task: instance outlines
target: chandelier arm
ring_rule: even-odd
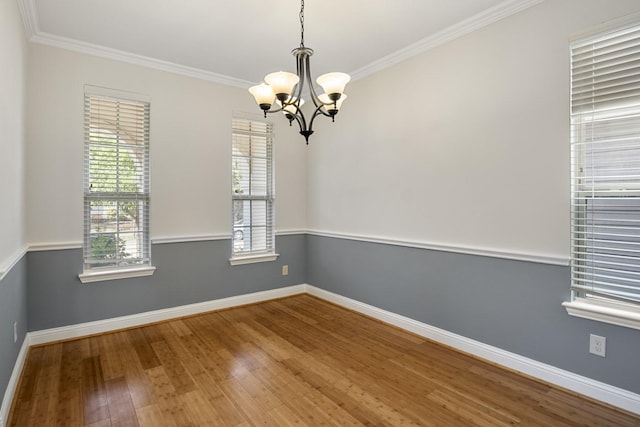
[[[335,117],[320,108],[325,107],[329,106],[327,105],[332,105],[333,103],[329,104],[322,104],[317,107],[318,113],[315,113],[314,111],[314,116],[321,114],[327,117],[331,118]]]
[[[307,130],[307,122],[305,117],[304,114],[299,106],[295,103],[290,103],[285,105],[290,105],[294,107],[296,111],[295,113],[287,112],[288,116],[290,116],[294,119],[296,120],[300,129],[300,133]],[[284,107],[280,109],[281,111]]]
[[[309,142],[309,138],[313,133],[312,127],[307,128],[306,120],[301,110],[297,108],[298,114],[290,114],[291,117],[290,122],[294,119],[297,121],[299,128],[299,133],[304,136],[307,146]],[[312,117],[311,126],[313,121]]]
[[[310,95],[315,106],[318,107],[324,105],[320,100],[318,94],[316,93],[311,75],[310,66],[310,61],[309,56],[305,56],[305,66],[306,64],[305,73],[306,79],[308,80],[310,89]]]
[[[301,130],[302,130],[302,126],[301,122],[300,117],[296,114],[287,113],[286,116],[290,123],[295,119],[300,129]]]
[[[297,114],[293,115],[296,119],[299,125],[300,129],[301,132],[307,130],[307,122],[305,117],[301,109],[297,108]]]
[[[263,112],[268,113],[270,114],[273,113],[282,112],[284,110],[284,106],[281,106],[281,107],[274,110],[270,109]]]
[[[322,110],[323,104],[320,104],[315,110],[313,114],[309,123],[309,126],[308,131],[313,132],[313,129],[312,129],[315,118],[322,114],[323,115],[328,117],[332,117],[330,115]]]
[[[299,81],[294,91],[291,96],[290,100],[296,99],[297,102],[301,100],[302,93],[304,86],[304,69],[303,54],[298,53],[296,56],[297,70],[297,74],[299,77]],[[294,102],[290,102],[290,104],[294,104]]]
[[[313,102],[316,108],[318,109],[323,106],[328,107],[326,106],[335,105],[335,101],[331,101],[326,103],[322,101],[316,92],[314,88],[312,83],[312,79],[310,71],[310,61],[308,55],[306,58],[306,66],[305,75],[309,83],[310,89],[310,93]],[[333,116],[321,110],[320,111],[323,115],[329,117],[333,117]],[[313,114],[316,115],[316,113]]]

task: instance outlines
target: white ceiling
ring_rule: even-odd
[[[281,70],[295,71],[295,62],[290,50],[300,45],[299,0],[56,0],[19,0],[28,35],[32,41],[193,75],[239,86],[261,81],[266,73]],[[314,77],[331,70],[351,73],[357,79],[450,39],[469,32],[538,3],[543,0],[305,0],[305,45],[316,50],[310,64]]]

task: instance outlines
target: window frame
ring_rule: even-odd
[[[596,79],[588,86],[578,85],[582,91],[574,95],[574,61],[572,56],[571,63],[572,86],[571,142],[571,300],[562,304],[570,315],[636,329],[640,329],[640,301],[633,301],[637,296],[637,289],[630,294],[634,297],[623,297],[623,282],[640,269],[640,258],[625,260],[624,267],[611,267],[603,283],[596,283],[606,259],[613,256],[625,244],[640,245],[640,238],[634,228],[620,236],[609,230],[619,228],[618,221],[629,227],[624,220],[618,219],[615,214],[597,212],[603,208],[607,211],[625,206],[623,212],[635,213],[638,208],[621,205],[618,201],[637,201],[640,197],[640,177],[635,177],[630,183],[628,177],[616,170],[615,181],[607,182],[613,177],[595,169],[598,173],[586,171],[610,164],[601,159],[617,149],[594,145],[602,141],[602,136],[587,136],[586,132],[590,132],[600,126],[597,132],[612,133],[620,130],[620,124],[605,122],[631,117],[632,129],[640,128],[640,100],[637,95],[623,100],[623,88],[613,92],[609,89],[606,96],[601,97]],[[636,33],[640,30],[640,14],[634,14],[600,26],[595,29],[572,38],[571,51],[598,44],[612,36],[616,37],[625,32]],[[592,54],[593,69],[600,73],[601,62]],[[635,35],[633,47],[640,48],[640,39]],[[631,74],[633,80],[640,81],[640,75]],[[607,242],[601,247],[594,246],[596,242]],[[596,146],[605,154],[596,155]],[[640,137],[633,131],[632,141]],[[587,284],[591,282],[591,291],[584,283],[585,279]],[[594,52],[599,48],[591,47],[589,52]]]
[[[229,261],[231,265],[241,265],[254,263],[275,261],[278,257],[275,247],[275,183],[274,140],[273,123],[260,117],[245,113],[234,112],[232,119],[231,156],[231,232],[231,255]],[[255,229],[263,228],[263,225],[255,225],[252,219],[252,202],[264,203],[264,235],[265,245],[256,249],[251,248]],[[246,214],[251,218],[248,224],[244,223],[240,227],[236,221],[238,201],[242,204],[248,203],[250,207],[242,207]],[[242,232],[243,240],[249,231],[249,248],[245,250],[238,250],[237,234]],[[243,169],[250,176],[242,183],[236,183],[238,171],[238,162],[245,162]],[[263,184],[264,191],[252,192],[253,175],[259,173],[258,179],[254,180]],[[264,161],[264,168],[253,166],[255,160]],[[254,151],[253,143],[264,143],[264,147],[260,146]],[[244,185],[247,194],[235,187]],[[252,153],[264,150],[264,157]],[[246,146],[241,143],[241,138],[245,138]],[[249,153],[242,153],[243,147]]]
[[[154,273],[155,268],[151,263],[151,243],[149,226],[150,178],[149,140],[150,128],[149,118],[150,110],[150,98],[146,96],[117,90],[85,85],[84,90],[84,177],[83,194],[84,204],[83,271],[78,277],[83,284],[107,280],[149,276]],[[135,126],[141,127],[143,132],[141,149],[142,155],[142,172],[138,175],[142,180],[134,192],[107,191],[102,193],[92,192],[91,173],[92,166],[91,152],[103,144],[102,150],[106,151],[104,142],[98,143],[89,136],[97,129],[105,134],[111,134],[115,142],[112,147],[118,151],[130,144],[124,143],[122,124],[119,117],[109,130],[103,124],[92,120],[91,104],[98,101],[113,102],[115,110],[120,107],[114,104],[134,105],[138,108],[142,107],[143,115],[142,121],[136,119]],[[92,256],[93,220],[92,202],[101,200],[122,203],[127,200],[140,203],[141,217],[134,232],[142,235],[140,241],[142,254],[138,261],[130,264],[116,257],[114,261],[117,265],[99,266],[97,262],[90,262],[88,257]],[[121,225],[119,217],[116,213],[115,238],[120,241]]]

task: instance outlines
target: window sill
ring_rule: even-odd
[[[607,323],[640,330],[640,308],[631,304],[600,301],[582,298],[576,298],[574,301],[562,303],[569,315]]]
[[[275,261],[278,258],[279,254],[273,253],[269,253],[265,254],[237,256],[231,257],[229,260],[230,265],[234,266],[237,265],[242,265],[255,263]]]
[[[82,283],[90,283],[102,281],[122,279],[129,278],[149,276],[154,274],[156,267],[152,266],[147,266],[143,267],[101,270],[96,271],[84,272],[78,276]]]

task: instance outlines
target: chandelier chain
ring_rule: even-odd
[[[304,0],[301,0],[301,8],[299,16],[300,20],[301,28],[301,40],[300,47],[304,47]]]

